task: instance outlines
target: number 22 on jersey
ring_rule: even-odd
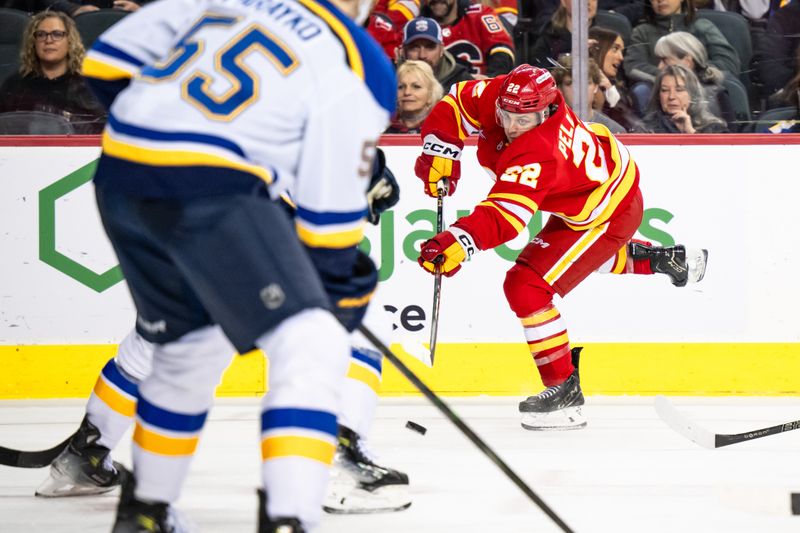
[[[215,78],[197,68],[181,84],[183,97],[210,119],[228,121],[236,117],[259,97],[259,77],[243,62],[250,53],[259,52],[267,58],[283,76],[288,76],[299,64],[294,53],[282,41],[258,24],[252,24],[240,32],[219,48],[214,57],[215,75],[225,77],[230,87],[219,95],[210,89]],[[143,69],[141,75],[143,80],[163,82],[175,79],[202,54],[206,43],[196,35],[211,26],[230,26],[238,22],[239,18],[235,17],[205,13],[191,28],[179,42],[172,54],[164,61]]]

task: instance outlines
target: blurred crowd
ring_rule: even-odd
[[[685,133],[800,132],[800,0],[588,0],[588,100],[591,104],[586,120],[603,123],[614,132]],[[572,52],[572,0],[377,0],[366,27],[397,67],[397,111],[386,133],[416,133],[433,105],[460,82],[502,75],[523,62],[551,70],[568,103],[573,99]],[[84,53],[102,31],[147,0],[0,0],[0,134],[95,134],[102,131],[106,113],[86,87],[79,70]]]

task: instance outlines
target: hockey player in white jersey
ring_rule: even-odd
[[[116,354],[101,371],[88,402],[84,419],[66,447],[50,465],[48,477],[35,492],[37,496],[50,498],[102,494],[117,488],[121,481],[119,465],[111,460],[111,453],[132,423],[135,413],[138,384],[151,373],[154,346],[134,330],[123,338]],[[382,375],[383,358],[358,331],[351,334],[351,357],[342,396],[342,409],[339,415],[339,442],[323,507],[328,512],[340,514],[355,514],[398,511],[411,506],[407,475],[394,469],[376,464],[366,444],[373,419]],[[381,213],[399,201],[399,187],[379,148],[367,196],[371,223],[378,224]],[[375,301],[371,301],[364,322],[389,345],[392,325]],[[288,196],[281,200],[291,205]]]
[[[137,307],[137,330],[155,346],[152,372],[139,384],[133,447],[134,475],[125,480],[113,532],[184,532],[171,504],[177,500],[213,398],[213,390],[230,357],[222,333],[241,354],[257,346],[270,355],[269,393],[262,403],[261,428],[262,478],[259,507],[259,531],[309,531],[318,523],[330,465],[336,450],[340,396],[350,351],[346,330],[357,327],[377,280],[374,264],[357,250],[367,209],[366,190],[376,141],[394,108],[395,83],[391,67],[380,49],[351,18],[370,10],[358,0],[159,0],[123,19],[100,37],[85,58],[83,73],[110,109],[94,183],[100,214]],[[289,188],[297,205],[294,222],[272,201]]]

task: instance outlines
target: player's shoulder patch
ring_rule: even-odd
[[[388,58],[376,41],[368,34],[366,30],[360,27],[349,17],[343,14],[327,0],[296,0],[302,5],[317,16],[329,27],[333,34],[342,45],[344,49],[346,62],[354,74],[363,80],[373,96],[380,106],[387,110],[390,114],[394,112],[396,101],[396,82],[395,73]]]

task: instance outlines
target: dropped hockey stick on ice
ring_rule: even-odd
[[[47,466],[66,448],[73,436],[71,435],[67,439],[55,446],[49,449],[37,451],[28,451],[12,449],[0,446],[0,465],[22,468],[42,468]]]
[[[793,421],[773,426],[735,434],[721,434],[715,433],[691,421],[678,411],[666,397],[658,395],[655,399],[655,408],[660,418],[674,430],[683,436],[701,446],[709,449],[713,449],[769,436],[793,430],[800,429],[800,420]]]
[[[564,533],[569,533],[573,531],[492,449],[435,393],[379,339],[362,323],[358,329],[396,368],[408,380],[482,452],[530,499],[549,517],[555,522]]]

